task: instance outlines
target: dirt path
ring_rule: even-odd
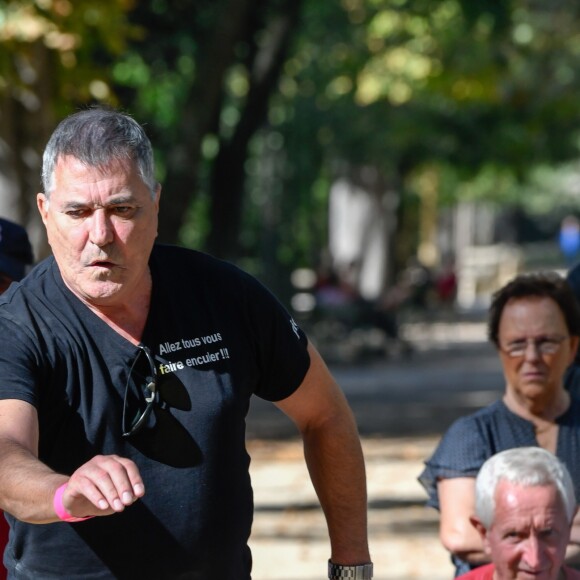
[[[453,572],[447,554],[439,543],[437,529],[437,514],[432,510],[424,507],[425,494],[415,479],[421,468],[423,458],[430,453],[437,438],[400,438],[387,440],[377,439],[363,439],[363,446],[367,465],[369,500],[369,530],[376,580],[398,579],[446,580],[452,578]],[[302,457],[301,445],[298,441],[270,442],[255,441],[249,445],[253,456],[252,472],[256,501],[256,510],[251,545],[254,558],[253,580],[319,580],[325,578],[329,547],[324,519],[311,486]]]

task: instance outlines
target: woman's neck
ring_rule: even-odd
[[[530,399],[516,394],[509,389],[504,396],[503,400],[507,407],[514,413],[532,422],[536,425],[541,426],[547,423],[552,423],[568,409],[570,405],[570,394],[563,388],[558,391],[557,395],[547,400]]]

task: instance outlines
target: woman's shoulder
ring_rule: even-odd
[[[580,424],[580,393],[571,393],[570,400],[570,405],[565,415],[570,417],[574,422]]]
[[[468,415],[458,418],[446,431],[431,457],[426,462],[426,468],[421,477],[425,479],[432,479],[452,477],[475,476],[482,464],[493,450],[494,429],[490,425],[494,416],[502,413],[501,405],[499,401]]]
[[[460,417],[453,422],[446,433],[453,433],[454,436],[464,431],[471,432],[474,427],[479,426],[486,426],[496,422],[499,419],[505,418],[510,412],[501,400],[497,400],[489,405],[478,410],[470,414]]]
[[[482,463],[492,454],[503,448],[518,446],[506,424],[511,422],[509,417],[510,413],[503,401],[499,400],[473,413],[459,418],[448,428],[427,464],[433,466],[437,465],[449,469],[459,469],[463,472],[469,474],[477,473]]]

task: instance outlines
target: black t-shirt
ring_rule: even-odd
[[[150,259],[153,287],[150,310],[141,342],[153,352],[158,370],[160,398],[143,430],[133,437],[121,438],[124,389],[130,383],[129,411],[143,408],[131,397],[147,374],[146,360],[135,347],[106,324],[68,290],[52,257],[43,262],[20,284],[14,285],[0,300],[0,399],[21,399],[38,408],[40,433],[39,458],[57,472],[69,474],[96,454],[116,454],[135,460],[145,481],[146,495],[122,513],[71,524],[30,525],[8,517],[12,530],[4,560],[14,578],[213,578],[239,580],[250,577],[251,557],[247,544],[252,521],[253,505],[245,441],[245,419],[252,394],[272,401],[283,400],[299,387],[309,366],[306,337],[278,301],[257,281],[234,266],[201,253],[175,247],[156,245]]]

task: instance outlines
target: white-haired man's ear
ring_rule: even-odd
[[[471,515],[469,519],[474,528],[478,531],[482,539],[484,550],[487,555],[491,555],[491,552],[488,540],[486,527],[483,524],[475,515]]]

